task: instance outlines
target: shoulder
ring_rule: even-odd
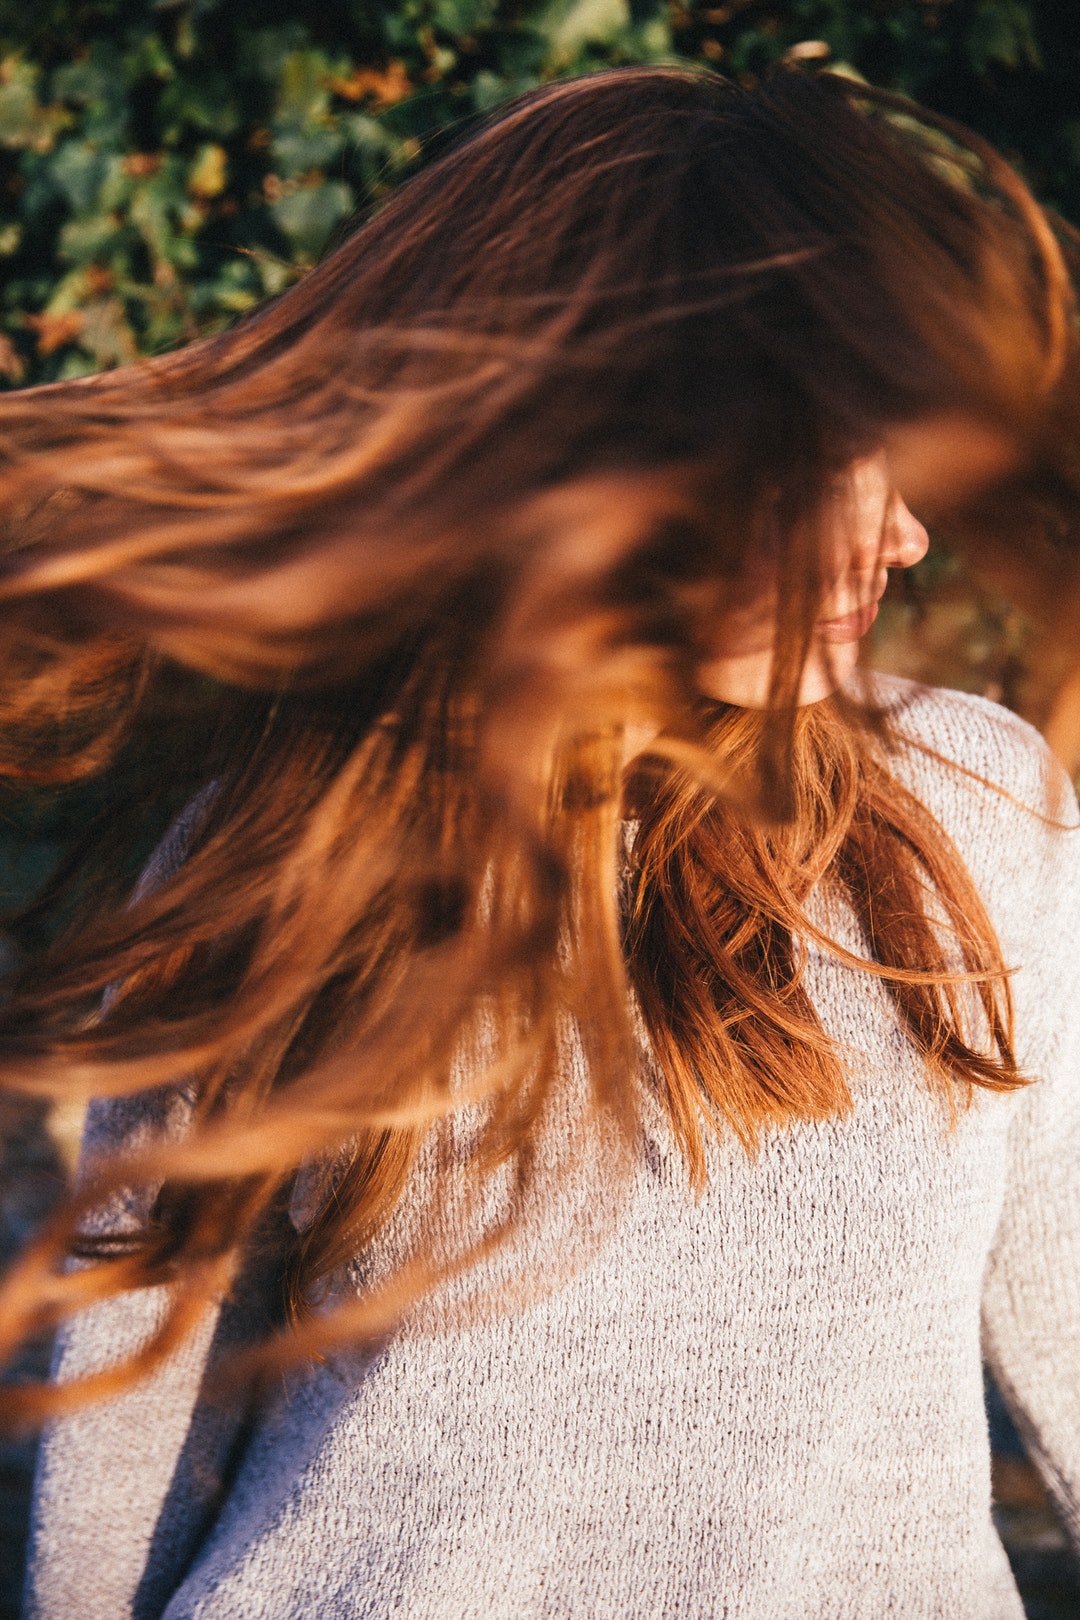
[[[1035,728],[999,704],[973,694],[925,686],[907,679],[874,675],[869,694],[886,712],[897,747],[896,770],[923,798],[946,801],[947,819],[1012,820],[1009,809],[1031,824],[1051,820],[1063,831],[1080,822],[1076,798],[1068,778]]]
[[[907,680],[877,678],[870,693],[887,713],[895,743],[891,761],[895,776],[923,802],[960,853],[990,914],[1009,966],[1021,970],[1012,982],[1022,1023],[1031,1035],[1075,993],[1073,986],[1080,959],[1080,817],[1071,783],[1035,729],[997,704],[969,694],[923,687]]]

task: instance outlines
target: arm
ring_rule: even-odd
[[[109,1620],[159,1613],[178,1582],[213,1515],[245,1428],[244,1400],[206,1399],[206,1385],[222,1355],[266,1328],[266,1276],[242,1279],[233,1298],[209,1311],[200,1326],[152,1377],[112,1399],[80,1410],[49,1425],[42,1437],[35,1486],[25,1610],[27,1620]],[[134,1356],[158,1328],[168,1302],[163,1288],[132,1291],[81,1312],[61,1329],[54,1356],[53,1375],[59,1383],[76,1379]],[[83,1166],[158,1138],[180,1136],[189,1124],[193,1098],[180,1087],[91,1103],[84,1133]],[[138,900],[178,868],[215,789],[213,784],[189,803],[152,858],[134,893]],[[87,1228],[99,1235],[138,1232],[148,1215],[154,1189],[123,1189],[86,1221]]]
[[[1056,964],[1048,1013],[1049,1030],[1039,1080],[1020,1097],[1011,1133],[1006,1199],[984,1286],[984,1354],[1076,1548],[1080,1549],[1080,847],[1077,832],[1060,835],[1058,857],[1046,879],[1054,928],[1043,933],[1042,949]]]
[[[224,1411],[199,1412],[198,1398],[218,1320],[216,1311],[154,1377],[113,1399],[50,1423],[42,1438],[35,1483],[25,1610],[26,1620],[112,1620],[159,1612],[183,1571],[213,1509],[216,1484],[238,1422],[223,1423]],[[53,1373],[61,1383],[133,1354],[157,1327],[165,1303],[162,1289],[132,1292],[82,1312],[60,1334]]]
[[[258,1262],[241,1274],[229,1298],[208,1311],[202,1323],[151,1377],[112,1399],[79,1410],[50,1424],[43,1433],[36,1474],[25,1612],[27,1620],[118,1620],[159,1614],[184,1573],[216,1511],[246,1437],[249,1401],[242,1388],[225,1397],[212,1384],[222,1358],[265,1334],[272,1323],[277,1245],[269,1232]],[[127,1359],[141,1348],[160,1324],[167,1302],[164,1288],[134,1290],[78,1313],[60,1330],[52,1374],[61,1383]],[[153,1137],[183,1132],[192,1100],[178,1089],[91,1104],[84,1139],[84,1163]],[[122,1233],[138,1229],[146,1218],[154,1189],[124,1189],[89,1223],[97,1232]]]

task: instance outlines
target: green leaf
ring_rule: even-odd
[[[155,31],[135,36],[131,48],[125,55],[124,68],[127,79],[134,81],[148,77],[155,77],[166,82],[175,77],[176,67],[161,37]]]
[[[115,215],[102,213],[68,221],[60,231],[58,239],[58,252],[61,262],[79,264],[107,261],[125,236],[125,226]]]
[[[46,152],[53,146],[58,131],[71,121],[64,107],[42,105],[36,92],[41,73],[36,67],[17,58],[8,57],[0,65],[0,146],[10,149],[28,148],[40,152]]]
[[[497,0],[436,0],[431,18],[434,27],[445,33],[455,36],[475,36],[491,26],[498,9]]]
[[[217,197],[226,189],[228,175],[226,150],[218,143],[208,143],[199,150],[187,178],[187,189],[193,196],[206,199]]]
[[[79,214],[87,213],[98,197],[109,170],[109,158],[95,146],[85,141],[67,140],[60,146],[50,166],[53,179],[73,211]]]
[[[120,144],[126,140],[129,114],[129,84],[118,47],[110,40],[94,40],[86,59],[59,67],[53,75],[52,90],[57,99],[68,102],[83,109],[82,128],[84,135],[105,144]]]
[[[115,64],[110,59],[108,52],[99,48],[91,57],[59,66],[53,76],[52,89],[57,98],[85,107],[108,101],[112,95],[116,72]]]
[[[227,138],[235,134],[242,122],[241,111],[233,88],[227,76],[215,71],[205,71],[196,75],[185,70],[162,89],[159,105],[159,116],[163,133],[167,135],[169,144],[175,144],[187,131]]]
[[[968,58],[977,73],[984,73],[995,65],[1015,70],[1025,66],[1037,68],[1042,64],[1031,9],[1019,0],[979,0],[967,40]]]
[[[492,110],[524,88],[531,87],[528,82],[502,77],[486,69],[481,69],[474,78],[472,85],[472,101],[477,112],[484,113]]]
[[[302,186],[278,198],[271,210],[275,222],[289,241],[299,259],[310,262],[315,259],[332,231],[353,209],[353,197],[350,186],[341,181],[332,181],[310,186]]]
[[[292,22],[281,27],[239,32],[238,66],[241,74],[251,79],[271,83],[278,81],[289,54],[303,47],[309,37],[302,23]]]
[[[332,66],[322,52],[311,50],[296,50],[289,53],[281,62],[277,102],[277,116],[283,123],[301,126],[325,119],[329,108],[329,80],[334,75]]]
[[[328,123],[325,127],[286,131],[274,136],[271,149],[277,171],[285,178],[291,178],[327,168],[341,152],[345,141],[345,131],[338,125]]]
[[[549,62],[552,67],[571,64],[585,45],[611,45],[630,25],[629,0],[554,0],[536,22],[537,30],[547,38],[549,50]]]

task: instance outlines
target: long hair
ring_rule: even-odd
[[[112,1388],[153,1364],[231,1281],[303,1165],[309,1211],[282,1261],[295,1320],[282,1355],[387,1330],[405,1302],[513,1231],[558,1115],[569,1031],[581,1048],[593,1118],[631,1143],[642,1072],[631,1008],[639,1005],[661,1069],[660,1092],[699,1181],[704,1128],[734,1129],[751,1151],[763,1132],[849,1106],[844,1071],[801,986],[804,898],[815,877],[845,889],[867,931],[867,971],[883,977],[933,1083],[951,1096],[1016,1085],[1005,963],[956,850],[890,771],[887,719],[842,697],[799,713],[797,689],[823,590],[821,535],[849,466],[908,426],[939,416],[983,423],[1035,454],[1068,438],[1076,371],[1069,279],[1051,228],[1014,173],[979,141],[851,81],[785,72],[754,92],[689,69],[633,69],[552,85],[522,97],[398,193],[296,287],[224,335],[100,378],[0,397],[0,512],[5,529],[0,764],[12,782],[62,781],[102,767],[184,668],[199,696],[175,722],[176,757],[209,786],[180,867],[128,904],[112,888],[12,987],[1,1034],[5,1083],[46,1097],[113,1096],[172,1086],[190,1102],[188,1129],[97,1166],[8,1277],[0,1302],[3,1345],[127,1286],[169,1283],[165,1324],[135,1363],[61,1390],[9,1390],[8,1411],[37,1414]],[[468,1105],[468,1147],[426,1176],[435,1204],[456,1177],[510,1186],[499,1216],[457,1254],[421,1246],[398,1277],[331,1313],[311,1311],[333,1274],[390,1221],[438,1123]],[[696,672],[718,645],[748,560],[766,555],[780,583],[770,707],[757,717],[703,703]],[[90,1242],[94,1210],[131,1182],[160,1188],[142,1228],[113,1243]],[[618,854],[623,760],[635,727],[653,737],[629,863]]]

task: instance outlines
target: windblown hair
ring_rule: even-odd
[[[930,1078],[950,1098],[1017,1084],[1005,964],[973,885],[948,838],[891,772],[889,720],[845,695],[800,712],[795,697],[824,587],[821,543],[851,465],[905,426],[939,416],[988,424],[1036,461],[1075,439],[1076,344],[1068,276],[1051,228],[1013,172],[983,144],[891,97],[839,78],[784,73],[751,92],[699,71],[635,69],[552,85],[521,98],[405,187],[292,290],[225,335],[103,377],[0,397],[3,618],[0,765],[12,783],[60,782],[103,767],[184,667],[200,697],[176,726],[177,761],[207,784],[184,861],[133,902],[101,899],[12,990],[1,1035],[6,1084],[41,1096],[117,1096],[170,1085],[193,1102],[190,1129],[88,1170],[77,1193],[12,1271],[0,1300],[0,1341],[9,1346],[86,1302],[135,1285],[170,1284],[165,1325],[135,1363],[62,1390],[9,1390],[8,1412],[37,1414],[114,1388],[155,1363],[236,1275],[303,1165],[315,1195],[283,1261],[295,1321],[262,1362],[385,1331],[407,1300],[513,1230],[553,1117],[569,1029],[585,1051],[594,1116],[632,1142],[641,1070],[631,1012],[635,994],[660,1066],[660,1092],[699,1183],[706,1129],[733,1129],[752,1152],[762,1133],[849,1107],[843,1062],[820,1027],[801,981],[810,889],[831,884],[849,896],[866,934],[865,972],[883,978]],[[311,1310],[330,1277],[387,1224],[435,1124],[466,1102],[480,1120],[466,1161],[443,1164],[442,1181],[510,1173],[512,1196],[495,1226],[459,1257],[418,1252],[409,1271],[332,1312]],[[719,644],[749,559],[773,567],[781,584],[770,704],[757,716],[703,702],[696,671]],[[161,1187],[145,1224],[122,1240],[90,1242],[95,1210],[126,1184]],[[639,826],[626,872],[617,853],[627,737],[644,726],[654,737],[636,783]]]

